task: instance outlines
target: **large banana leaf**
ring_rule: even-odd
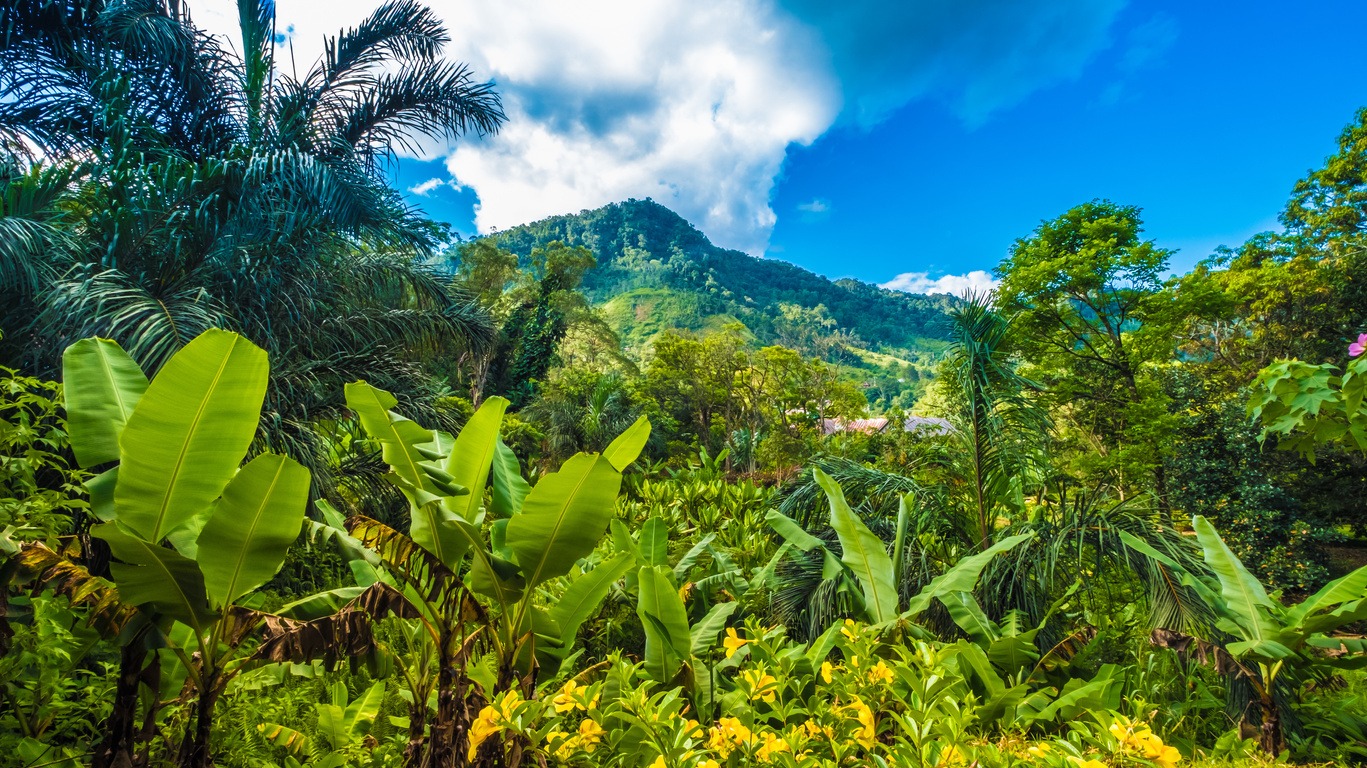
[[[380,443],[383,459],[397,476],[411,486],[436,496],[436,489],[422,467],[425,458],[417,446],[433,442],[433,433],[414,422],[391,411],[398,403],[392,394],[362,381],[345,384],[344,391],[347,405],[357,416],[365,432]]]
[[[593,615],[616,581],[622,577],[635,564],[636,558],[632,553],[624,552],[590,570],[572,581],[561,596],[550,609],[550,616],[560,628],[563,649],[567,650],[571,648],[580,626]]]
[[[1198,542],[1202,546],[1205,560],[1219,581],[1227,615],[1221,618],[1229,620],[1220,624],[1227,629],[1237,629],[1243,640],[1256,644],[1273,640],[1279,630],[1268,614],[1276,608],[1261,584],[1245,567],[1223,541],[1210,523],[1200,515],[1192,519]]]
[[[91,528],[91,534],[107,542],[117,562],[111,563],[110,570],[121,599],[157,615],[177,620],[199,632],[217,617],[208,605],[204,578],[195,562],[171,549],[150,543],[124,530],[116,523],[105,523]]]
[[[491,513],[495,518],[506,519],[519,513],[530,490],[530,486],[522,476],[519,462],[513,451],[500,439],[496,443],[496,452],[492,466],[493,474],[493,488],[491,496]]]
[[[261,586],[274,576],[283,563],[289,546],[299,537],[310,485],[310,472],[291,458],[263,453],[243,467],[229,483],[198,538],[196,559],[203,574],[211,605],[222,608]]]
[[[863,592],[865,608],[871,621],[878,624],[897,617],[898,597],[893,564],[882,540],[870,531],[849,507],[838,484],[821,470],[814,468],[812,474],[829,499],[831,525],[839,538],[842,549],[842,561],[857,578]]]
[[[691,640],[686,610],[670,577],[670,569],[661,566],[643,567],[638,572],[639,591],[637,611],[646,635],[645,658],[646,669],[656,681],[671,680],[682,662],[690,656]]]
[[[393,482],[410,501],[410,537],[449,567],[456,568],[468,547],[465,540],[456,529],[456,515],[445,508],[445,500],[424,464],[426,458],[418,447],[434,441],[433,432],[390,410],[398,403],[392,394],[359,381],[345,385],[346,403],[356,414],[366,433],[381,444],[382,459],[391,467]]]
[[[119,437],[135,407],[148,387],[148,380],[135,361],[115,342],[105,339],[89,338],[77,342],[66,349],[63,355],[62,369],[68,433],[72,449],[80,466],[87,468],[117,460],[119,456]]]
[[[1344,603],[1362,600],[1367,597],[1367,565],[1328,583],[1313,595],[1297,605],[1288,609],[1286,614],[1289,624],[1300,625],[1308,618],[1322,611],[1333,609]]]
[[[589,454],[578,454],[564,463],[559,471],[543,477],[525,499],[521,513],[512,517],[507,528],[507,545],[522,570],[528,589],[568,572],[577,560],[591,553],[603,535],[614,512],[622,477],[606,458]]]
[[[603,452],[603,456],[607,459],[618,472],[624,472],[628,466],[638,458],[650,435],[651,426],[647,417],[643,415],[626,430],[615,438]]]
[[[170,358],[136,405],[120,437],[121,457],[114,498],[119,522],[149,542],[157,543],[183,524],[206,515],[238,467],[255,434],[266,389],[269,368],[266,353],[237,334],[214,329],[204,332]]]
[[[446,460],[445,469],[452,477],[453,481],[469,491],[467,495],[446,498],[443,503],[448,511],[471,523],[475,523],[483,500],[484,490],[497,449],[499,429],[509,401],[501,397],[490,397],[484,401],[457,436]]]
[[[669,525],[659,515],[652,515],[642,527],[638,546],[643,560],[647,565],[666,565],[668,560]]]
[[[972,592],[982,572],[994,557],[1013,548],[1034,537],[1034,532],[1012,536],[997,542],[982,552],[963,558],[943,574],[934,579],[908,602],[908,608],[902,615],[903,619],[913,617],[929,608],[934,599],[942,599],[956,592]]]

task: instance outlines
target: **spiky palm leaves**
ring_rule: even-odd
[[[261,442],[308,461],[320,483],[329,484],[331,445],[311,424],[342,415],[341,384],[364,377],[395,391],[420,414],[438,393],[425,373],[425,362],[491,343],[492,327],[485,313],[423,266],[438,240],[437,230],[388,186],[380,163],[396,148],[414,150],[419,142],[495,132],[504,119],[497,95],[464,67],[439,60],[448,37],[436,15],[411,0],[388,1],[357,27],[328,40],[325,55],[299,80],[276,72],[274,5],[264,0],[240,1],[241,57],[193,26],[181,4],[141,0],[58,4],[21,0],[0,6],[0,147],[6,150],[0,244],[5,356],[50,373],[65,342],[93,334],[117,339],[149,371],[207,326],[237,329],[268,350],[276,364]]]
[[[1011,322],[991,307],[989,296],[973,296],[951,313],[958,335],[940,370],[955,431],[940,444],[928,444],[922,480],[824,456],[812,463],[840,483],[850,503],[876,533],[891,545],[900,496],[908,496],[908,512],[899,588],[904,598],[915,593],[955,562],[1011,535],[1034,534],[1029,542],[992,561],[979,586],[980,601],[992,616],[1019,609],[1034,622],[1042,619],[1052,601],[1082,574],[1111,574],[1146,595],[1155,626],[1190,627],[1209,618],[1201,603],[1152,552],[1200,570],[1196,548],[1152,511],[1134,503],[1112,503],[1104,492],[1073,492],[1063,481],[1048,481],[1043,445],[1050,428],[1049,416],[1029,395],[1037,386],[1017,374],[1003,352]],[[780,620],[813,636],[847,611],[839,591],[823,574],[821,558],[797,555],[780,568],[772,605]],[[785,493],[779,510],[822,537],[825,497],[809,471]],[[1153,551],[1146,552],[1126,542],[1134,539]]]
[[[1044,493],[1028,515],[991,530],[989,545],[1015,535],[1034,534],[1028,542],[994,559],[982,575],[977,592],[984,609],[995,618],[1020,609],[1031,622],[1043,619],[1054,600],[1084,575],[1088,580],[1081,599],[1089,602],[1106,589],[1131,591],[1118,597],[1147,601],[1152,626],[1172,628],[1209,626],[1209,609],[1162,560],[1166,558],[1203,573],[1199,550],[1189,538],[1170,527],[1160,513],[1132,501],[1114,503],[1101,491],[1073,493],[1061,486],[1052,493]],[[981,544],[973,516],[955,512],[945,501],[945,488],[924,488],[914,479],[841,460],[820,458],[813,465],[840,479],[850,505],[891,549],[897,533],[898,494],[910,494],[898,589],[903,600],[918,592],[957,561],[980,550]],[[776,618],[801,637],[814,638],[834,621],[851,614],[850,594],[823,573],[822,557],[793,552],[778,568],[771,606]],[[797,520],[836,552],[840,546],[833,532],[818,522],[824,500],[813,496],[810,470],[784,497],[779,510]],[[949,618],[933,610],[927,617],[938,629],[951,629]]]

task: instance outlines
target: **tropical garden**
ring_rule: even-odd
[[[496,87],[441,55],[450,34],[425,6],[394,0],[329,39],[318,62],[280,66],[273,3],[242,0],[233,43],[203,32],[182,3],[26,1],[0,4],[0,764],[33,768],[173,766],[737,768],[741,766],[1149,766],[1367,763],[1367,403],[1367,109],[1352,117],[1333,156],[1294,187],[1281,226],[1171,277],[1170,250],[1145,237],[1139,208],[1087,201],[1012,243],[995,293],[946,300],[892,348],[841,324],[855,306],[800,302],[809,278],[767,285],[774,302],[698,329],[652,328],[625,343],[594,276],[601,255],[582,244],[455,238],[394,190],[389,165],[425,143],[495,136],[507,119]],[[746,271],[735,259],[709,273],[677,256],[636,266],[703,276]],[[898,316],[878,310],[860,328],[873,335]],[[897,352],[918,337],[931,339],[915,361]],[[666,300],[684,304],[712,299],[675,290]],[[612,279],[640,291],[621,260]],[[879,428],[831,429],[876,416]]]

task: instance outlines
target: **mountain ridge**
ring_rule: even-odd
[[[556,241],[589,249],[599,262],[584,278],[583,290],[592,303],[603,308],[629,352],[639,354],[653,335],[668,328],[700,332],[732,320],[740,322],[762,343],[782,343],[809,353],[842,349],[848,362],[857,363],[860,349],[925,366],[950,338],[947,311],[958,301],[954,297],[907,294],[849,278],[833,280],[780,259],[759,258],[712,244],[706,235],[677,213],[649,198],[628,200],[573,214],[554,216],[488,235],[500,246],[526,261],[534,248]],[[818,342],[809,337],[815,334],[825,340]]]

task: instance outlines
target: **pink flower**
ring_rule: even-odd
[[[1351,357],[1358,357],[1367,352],[1367,333],[1360,334],[1356,342],[1350,343],[1349,348],[1349,353]]]

